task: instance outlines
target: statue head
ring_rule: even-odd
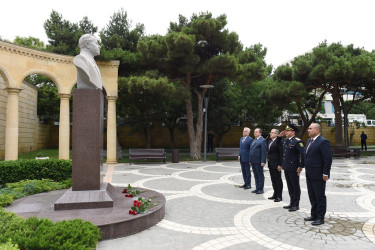
[[[95,56],[100,55],[100,46],[98,43],[97,39],[94,35],[90,34],[85,34],[81,36],[79,40],[79,46],[81,51],[84,51],[90,54],[94,57]]]

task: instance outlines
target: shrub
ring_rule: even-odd
[[[0,209],[0,243],[8,242],[10,239],[22,249],[91,249],[95,248],[100,238],[101,238],[99,229],[90,222],[79,219],[54,223],[50,220],[45,218],[40,219],[33,217],[26,219],[18,217],[14,214]]]
[[[60,183],[52,181],[53,180],[44,179],[42,180],[24,180],[19,182],[13,183],[8,183],[5,188],[0,189],[0,208],[11,204],[14,199],[18,199],[26,196],[38,193],[61,189],[65,189],[71,187],[71,179],[66,180]]]
[[[13,197],[11,195],[7,194],[3,194],[1,195],[0,196],[0,207],[4,207],[10,205],[13,201]]]
[[[18,250],[19,248],[17,244],[13,244],[10,238],[6,243],[0,244],[0,250]]]
[[[65,180],[71,178],[72,174],[72,164],[71,160],[59,160],[52,159],[48,160],[27,160],[5,161],[0,162],[0,185],[4,185],[7,183],[20,182],[18,181],[29,179],[38,180],[45,179],[49,179],[60,182]]]

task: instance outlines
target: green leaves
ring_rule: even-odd
[[[44,42],[37,38],[31,36],[27,37],[22,37],[16,36],[16,37],[13,42],[15,44],[26,47],[43,51],[44,49],[45,51],[45,46]]]
[[[72,164],[71,160],[18,160],[16,161],[4,161],[0,162],[0,185],[4,185],[6,183],[10,183],[28,179],[50,179],[56,181],[63,181],[71,177],[72,169]]]
[[[117,49],[121,49],[125,51],[127,50],[133,52],[137,51],[137,44],[139,39],[143,36],[144,32],[144,24],[137,24],[135,28],[131,31],[131,22],[132,21],[128,20],[127,13],[122,7],[119,11],[114,13],[110,19],[109,23],[107,25],[100,33],[101,42],[106,50]]]
[[[55,53],[73,56],[79,54],[79,50],[78,43],[80,37],[84,34],[88,33],[93,34],[97,32],[97,27],[90,21],[85,17],[78,23],[71,23],[70,21],[63,19],[62,15],[57,12],[58,11],[53,10],[50,15],[49,19],[46,20],[43,25],[47,36],[49,40],[48,41],[49,43],[46,48],[48,52],[49,51]]]
[[[101,238],[99,229],[96,226],[89,222],[78,219],[67,221],[62,221],[55,223],[46,218],[40,219],[33,217],[26,219],[17,216],[13,213],[7,212],[0,208],[0,243],[5,243],[12,239],[12,244],[17,244],[22,249],[91,249],[95,248],[100,238]]]

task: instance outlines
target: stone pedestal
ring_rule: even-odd
[[[68,190],[65,194],[58,199],[54,205],[55,210],[87,209],[94,208],[100,208],[113,207],[113,200],[111,196],[111,192],[112,186],[107,183],[103,183],[102,169],[103,161],[103,117],[104,99],[102,91],[98,89],[75,89],[73,96],[73,117],[72,140],[72,188]]]
[[[72,146],[72,191],[95,190],[99,190],[102,182],[101,169],[102,171],[103,157],[103,116],[104,98],[101,90],[89,89],[75,89],[73,96],[73,111]]]

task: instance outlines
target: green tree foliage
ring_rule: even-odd
[[[140,59],[137,50],[138,41],[144,34],[144,24],[136,24],[136,28],[132,29],[132,21],[128,19],[127,12],[122,9],[119,11],[114,13],[110,19],[109,23],[100,32],[100,36],[102,45],[101,54],[98,58],[105,60],[120,60],[119,72],[119,76],[124,76],[128,77],[134,74],[138,75],[139,73],[143,71],[139,62]]]
[[[218,137],[217,140],[221,148],[222,146],[222,138],[226,132],[228,132],[232,126],[240,121],[244,103],[241,98],[241,90],[237,85],[231,84],[228,79],[224,79],[215,83],[215,88],[210,91],[208,110],[208,125],[209,129],[215,131],[215,133]]]
[[[44,49],[45,51],[45,46],[44,42],[37,38],[31,36],[27,37],[22,37],[16,36],[16,37],[13,42],[14,44],[30,48],[43,51]]]
[[[343,144],[342,131],[342,119],[341,114],[344,113],[344,117],[346,117],[352,106],[361,101],[372,97],[374,93],[373,87],[375,82],[375,60],[374,53],[368,52],[361,48],[356,48],[352,45],[344,46],[339,43],[333,43],[329,45],[325,41],[314,48],[312,52],[295,58],[292,63],[293,71],[293,79],[303,83],[307,89],[316,89],[322,91],[326,91],[331,93],[333,99],[332,103],[335,110],[335,140],[337,145]],[[352,91],[354,94],[349,106],[345,105],[342,93]]]
[[[333,43],[329,45],[325,41],[316,47],[310,52],[297,57],[290,64],[281,66],[275,71],[274,80],[270,82],[264,93],[267,98],[272,100],[277,103],[293,103],[295,104],[304,124],[303,130],[306,131],[307,127],[315,120],[316,115],[321,109],[321,104],[325,93],[331,93],[332,95],[335,112],[335,140],[337,145],[343,144],[342,131],[342,112],[346,117],[351,108],[354,104],[366,99],[371,98],[374,94],[372,86],[375,78],[375,67],[374,52],[370,53],[360,48],[356,48],[352,45],[344,46],[339,43]],[[353,98],[350,103],[346,105],[343,98],[343,94],[350,91],[354,93]]]
[[[105,49],[109,50],[114,49],[120,49],[126,51],[137,52],[137,44],[139,39],[143,36],[144,32],[144,24],[136,24],[136,27],[131,31],[132,22],[127,18],[127,12],[122,9],[119,11],[114,13],[109,22],[105,28],[101,30],[100,35],[101,41]]]
[[[34,74],[25,78],[26,81],[38,87],[37,110],[37,115],[39,116],[39,120],[43,121],[54,120],[58,120],[59,116],[60,105],[60,101],[57,87],[54,84],[49,78],[41,75]]]
[[[371,102],[367,101],[363,101],[353,105],[353,106],[350,113],[355,114],[365,114],[367,119],[375,119],[375,104]]]
[[[303,83],[293,80],[293,68],[288,64],[279,66],[275,71],[274,75],[270,78],[268,78],[263,81],[264,87],[261,93],[261,97],[265,98],[269,104],[276,105],[280,109],[287,110],[292,113],[299,113],[303,123],[302,129],[298,132],[298,136],[302,137],[307,130],[310,124],[315,121],[317,114],[321,111],[322,103],[326,91],[320,91],[312,89],[307,89]]]
[[[144,60],[147,62],[146,67],[152,67],[159,68],[161,72],[167,76],[170,81],[181,83],[188,94],[185,98],[185,104],[191,156],[196,159],[200,158],[202,140],[203,122],[203,99],[207,92],[207,89],[201,90],[199,85],[211,85],[216,82],[226,78],[233,78],[237,77],[246,71],[245,68],[252,69],[256,67],[239,66],[239,61],[237,57],[242,52],[242,46],[238,39],[238,35],[225,29],[227,23],[225,14],[214,18],[211,13],[207,12],[193,15],[189,20],[181,14],[177,23],[171,23],[167,35],[163,37],[157,36],[148,37],[139,41],[138,48]],[[244,64],[249,64],[252,58],[244,56]],[[247,79],[248,83],[255,79]],[[196,100],[196,105],[193,104],[193,99]]]
[[[60,54],[69,55],[75,55],[79,54],[79,50],[78,43],[79,39],[83,34],[88,33],[93,34],[97,32],[98,28],[90,22],[86,16],[78,23],[73,23],[67,20],[63,19],[62,15],[57,12],[58,11],[53,10],[50,15],[49,19],[44,22],[44,28],[48,38],[47,51]]]
[[[164,77],[158,77],[157,72],[153,71],[154,72],[148,72],[143,76],[132,76],[127,78],[123,77],[119,78],[119,91],[121,94],[119,97],[118,114],[124,118],[126,122],[132,125],[136,128],[142,128],[145,133],[147,141],[147,147],[151,148],[150,139],[151,126],[156,122],[161,122],[161,113],[165,112],[163,104],[164,104],[163,99],[168,98],[174,93],[175,89],[173,83],[168,82],[168,79]]]

